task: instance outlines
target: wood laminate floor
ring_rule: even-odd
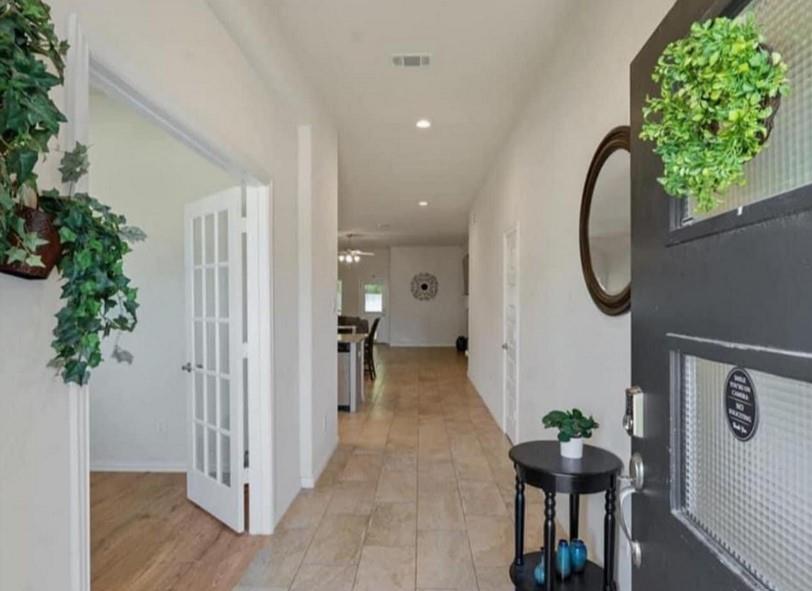
[[[151,473],[123,473],[95,472],[91,475],[91,503],[92,591],[232,590],[259,548],[267,543],[268,537],[239,536],[186,499],[185,474]]]

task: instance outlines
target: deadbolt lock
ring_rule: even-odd
[[[644,431],[644,407],[643,409],[644,395],[643,390],[636,385],[626,389],[625,412],[622,424],[627,433],[632,437],[643,437]]]

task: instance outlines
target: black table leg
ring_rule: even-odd
[[[615,512],[616,510],[616,481],[614,476],[606,492],[604,530],[604,591],[614,591],[615,542],[616,524]]]
[[[579,537],[579,514],[580,496],[576,494],[570,494],[570,521],[569,532],[571,541]]]
[[[544,535],[544,554],[546,575],[545,580],[545,591],[553,591],[553,581],[555,577],[555,561],[554,557],[555,535],[555,492],[545,491],[545,512]]]
[[[523,566],[524,542],[525,510],[525,484],[517,474],[516,478],[515,509],[515,555],[514,564],[517,566]]]

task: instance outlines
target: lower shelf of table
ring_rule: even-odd
[[[559,591],[603,591],[603,569],[592,562],[588,562],[584,571],[580,573],[573,573],[567,580],[562,580],[554,573],[554,590]],[[536,583],[533,576],[533,572],[536,566],[541,560],[542,556],[540,552],[524,554],[524,563],[520,568],[512,564],[510,568],[510,577],[517,591],[539,591],[544,589],[545,587]]]

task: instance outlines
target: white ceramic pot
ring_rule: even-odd
[[[560,451],[562,457],[573,459],[581,459],[583,456],[583,438],[574,438],[569,441],[560,443]]]

